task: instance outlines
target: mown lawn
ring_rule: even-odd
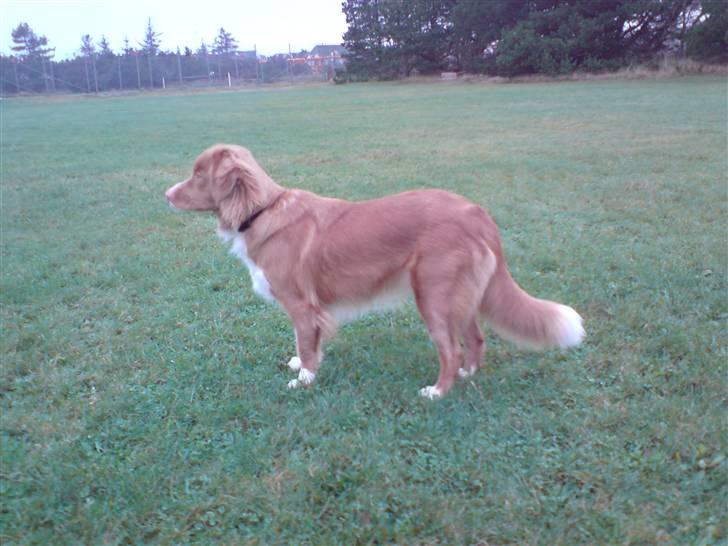
[[[2,100],[2,122],[0,408],[0,540],[4,544],[465,544],[713,544],[728,537],[726,398],[728,297],[726,81],[719,77],[668,80],[494,85],[470,84],[369,84],[194,95]],[[437,375],[436,354],[413,307],[346,326],[330,346],[315,386],[299,393],[284,389],[293,374],[281,366],[294,354],[293,336],[284,313],[253,296],[246,271],[215,238],[213,217],[170,212],[162,191],[185,176],[199,151],[218,140],[244,144],[279,183],[352,199],[364,199],[411,188],[438,187],[458,192],[487,207],[500,225],[513,276],[532,294],[572,304],[585,317],[588,336],[584,347],[570,352],[528,353],[490,336],[485,369],[439,402],[424,401],[416,393]]]

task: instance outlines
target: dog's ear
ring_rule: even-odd
[[[229,147],[222,147],[216,152],[215,159],[216,171],[214,177],[216,182],[215,187],[215,200],[219,206],[221,216],[229,225],[240,224],[255,211],[261,200],[261,191],[258,172],[260,168],[247,150],[239,150]]]
[[[216,200],[219,202],[227,198],[235,192],[244,192],[247,200],[254,199],[258,192],[259,186],[256,176],[255,163],[252,156],[248,157],[229,147],[223,147],[215,152],[213,163],[215,167],[214,175]]]

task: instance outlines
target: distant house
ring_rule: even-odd
[[[257,51],[253,50],[249,50],[251,51],[237,51],[236,54],[239,58],[249,60],[255,60],[258,58]]]
[[[316,45],[306,57],[306,62],[315,72],[329,71],[333,71],[333,69],[343,67],[345,61],[344,57],[348,52],[342,45]]]

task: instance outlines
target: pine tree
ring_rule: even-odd
[[[24,87],[38,91],[44,89],[48,92],[55,89],[55,81],[53,77],[53,68],[51,62],[54,56],[55,48],[48,47],[48,41],[46,37],[36,35],[29,25],[23,22],[18,25],[11,33],[12,40],[15,45],[11,46],[11,50],[16,53],[16,58],[26,66],[26,71],[21,74],[22,78],[17,76],[17,65],[16,69],[16,80],[22,79]]]
[[[161,41],[160,38],[161,34],[155,31],[152,26],[151,19],[148,19],[148,24],[145,33],[144,41],[139,43],[143,52],[150,56],[155,56],[159,51]]]
[[[231,34],[221,27],[216,38],[215,38],[213,46],[213,53],[216,54],[228,55],[237,51],[238,44],[236,39]]]
[[[55,49],[48,47],[48,39],[44,36],[37,36],[27,23],[20,23],[11,33],[12,40],[15,45],[11,46],[11,50],[17,53],[19,57],[30,59],[41,59],[50,60],[54,55]]]
[[[212,77],[212,73],[210,69],[209,58],[209,50],[207,44],[202,39],[200,46],[196,52],[196,56],[203,58],[205,62],[205,65],[208,77]]]
[[[147,58],[148,71],[149,75],[149,82],[151,87],[154,87],[153,58],[159,53],[160,39],[161,34],[155,31],[152,26],[151,19],[148,19],[148,24],[145,33],[144,41],[139,44],[141,47]]]
[[[84,64],[87,87],[87,92],[91,93],[91,87],[89,71],[89,63],[91,64],[94,83],[94,87],[97,94],[99,90],[95,56],[96,56],[96,48],[89,33],[82,36],[82,44],[80,50],[84,59]]]
[[[451,37],[453,30],[451,14],[455,0],[397,0],[390,1],[377,0],[347,0],[341,5],[349,28],[343,36],[346,48],[349,52],[349,71],[362,78],[374,76],[384,79],[406,76],[414,69],[427,73],[446,68],[448,55],[451,49]]]
[[[82,43],[80,51],[84,57],[92,57],[95,53],[96,49],[91,37],[88,33],[82,36]]]
[[[133,54],[134,53],[134,49],[130,46],[129,40],[127,36],[125,36],[123,49],[124,55],[128,56]]]
[[[115,56],[106,37],[103,34],[99,43],[100,55],[106,57],[110,57]]]

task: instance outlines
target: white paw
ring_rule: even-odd
[[[287,365],[291,370],[295,371],[299,371],[301,368],[302,363],[299,357],[295,356],[296,357],[292,357],[288,362]]]
[[[458,371],[458,376],[462,379],[466,379],[472,377],[475,373],[475,369],[472,370],[468,370],[464,368],[459,368]]]
[[[293,380],[289,381],[287,385],[288,389],[294,389],[311,384],[315,378],[315,374],[301,367],[298,378]]]
[[[419,394],[422,396],[432,400],[439,398],[443,395],[442,394],[439,389],[435,386],[428,386],[419,390]]]

